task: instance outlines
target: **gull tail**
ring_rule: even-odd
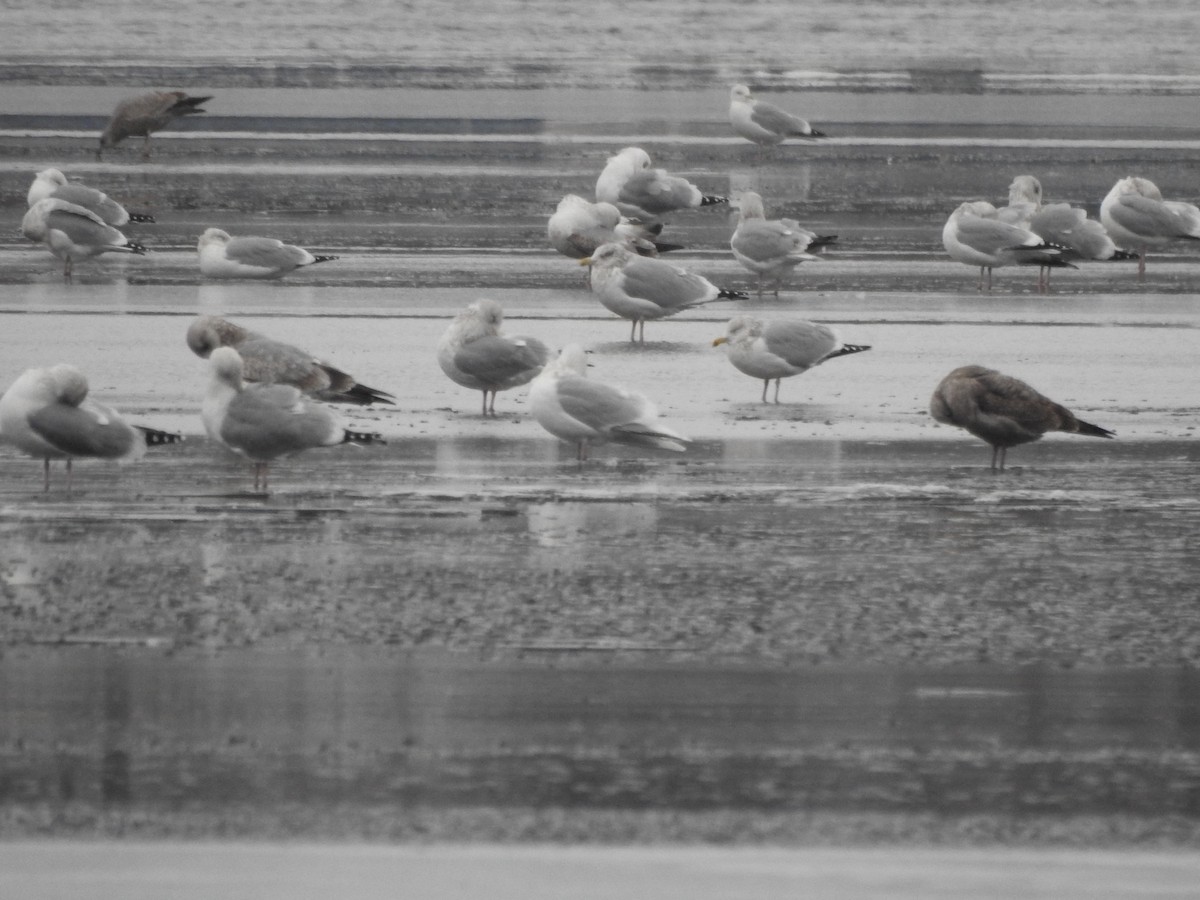
[[[820,131],[812,127],[808,133],[800,136],[811,138],[822,138],[829,136],[824,132]]]
[[[1106,438],[1111,438],[1115,437],[1115,432],[1081,420],[1076,420],[1076,427],[1075,432],[1079,434],[1090,436]]]
[[[182,434],[163,431],[135,424],[134,428],[143,433],[146,445],[149,447],[171,444],[182,442],[184,438]]]
[[[690,439],[673,432],[650,429],[639,423],[619,426],[612,429],[613,439],[622,443],[633,444],[678,452],[685,452]]]
[[[337,399],[341,401],[361,405],[369,405],[373,403],[395,404],[395,397],[389,393],[375,389],[365,385],[356,383],[350,388],[337,394]]]
[[[129,222],[133,223],[150,224],[156,224],[156,220],[154,216],[147,214],[133,213],[129,213]]]
[[[146,255],[148,251],[144,245],[133,241],[128,241],[126,245],[120,248],[121,250],[139,255]]]
[[[1130,261],[1139,259],[1139,253],[1118,249],[1116,249],[1112,256],[1108,257],[1108,261]]]
[[[374,444],[387,444],[380,433],[354,431],[349,429],[345,429],[342,443],[347,443],[359,445]]]
[[[171,112],[176,115],[186,115],[206,112],[200,106],[213,98],[212,96],[196,97],[187,96],[176,101],[171,108]]]
[[[811,241],[808,246],[807,250],[818,250],[828,246],[837,242],[838,235],[819,235]]]
[[[314,260],[313,264],[329,261],[338,260],[340,257],[333,255],[314,255]]]
[[[871,345],[865,345],[845,344],[830,353],[822,359],[822,362],[836,357],[854,354],[867,351],[872,349]]]
[[[700,205],[701,207],[727,203],[729,202],[729,198],[724,196],[712,195],[706,195],[702,196]]]
[[[749,293],[744,291],[727,289],[720,289],[715,300],[740,300],[749,299]]]

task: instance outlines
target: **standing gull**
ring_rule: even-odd
[[[681,246],[657,241],[662,225],[649,227],[622,215],[614,204],[603,202],[593,203],[578,195],[570,194],[562,198],[547,225],[547,234],[551,246],[561,254],[576,260],[588,256],[604,243],[615,242],[627,244],[640,255],[653,257],[668,251],[682,249]]]
[[[735,368],[764,382],[762,402],[767,403],[767,390],[771,380],[775,381],[774,403],[778,404],[781,379],[800,374],[830,359],[872,349],[867,345],[845,344],[834,330],[826,325],[798,319],[781,319],[764,322],[751,316],[736,316],[729,321],[726,335],[715,339],[712,346],[728,345],[728,358]]]
[[[531,385],[530,396],[533,417],[551,434],[577,447],[577,459],[582,462],[588,458],[590,446],[614,442],[682,452],[691,440],[659,422],[656,409],[643,395],[586,378],[586,356],[580,346],[572,344],[564,347],[557,358],[548,363]]]
[[[201,358],[209,358],[215,349],[223,346],[235,348],[243,359],[243,379],[252,382],[289,384],[322,401],[366,405],[373,403],[395,403],[392,395],[359,383],[349,374],[292,345],[277,341],[216,316],[200,316],[190,326],[185,337],[189,348]]]
[[[198,240],[199,266],[202,275],[213,278],[277,279],[298,268],[339,259],[330,255],[316,256],[304,249],[275,239],[254,236],[232,237],[225,231],[215,228],[207,228]]]
[[[347,430],[332,410],[313,400],[291,385],[246,383],[243,378],[243,362],[238,352],[231,347],[219,347],[212,352],[210,359],[212,377],[200,411],[208,436],[253,462],[255,490],[267,491],[270,462],[276,458],[290,456],[308,449],[345,444],[384,443],[380,434]]]
[[[985,200],[962,203],[949,217],[943,228],[943,245],[950,257],[967,265],[980,266],[979,290],[983,290],[985,269],[987,273],[987,288],[992,289],[992,268],[1013,265],[1033,265],[1077,268],[1062,258],[1063,249],[1048,243],[1027,228],[1000,220],[996,216],[996,208]]]
[[[625,215],[649,226],[660,221],[662,216],[681,210],[697,208],[729,202],[727,197],[704,194],[697,186],[679,176],[675,176],[660,168],[652,168],[650,156],[639,147],[628,147],[609,158],[596,183],[595,193],[597,201],[613,204]]]
[[[79,369],[67,363],[51,367],[27,369],[0,398],[0,440],[9,442],[25,453],[43,460],[45,491],[50,489],[50,460],[66,459],[67,491],[71,490],[72,460],[78,458],[94,458],[127,462],[141,459],[148,447],[182,441],[181,435],[129,424],[115,411],[88,398],[88,382]]]
[[[789,113],[765,101],[755,99],[749,87],[744,84],[735,84],[730,91],[729,117],[733,130],[741,136],[761,146],[777,145],[790,138],[814,139],[826,136],[823,132],[816,130],[805,120]]]
[[[64,262],[63,274],[66,281],[71,282],[74,263],[108,252],[117,252],[143,255],[147,252],[145,247],[128,239],[120,230],[105,223],[102,218],[84,207],[51,196],[36,202],[26,213],[22,222],[22,232],[28,239],[45,244],[52,254]]]
[[[551,353],[544,343],[536,338],[521,335],[511,336],[501,334],[503,310],[497,302],[484,298],[473,303],[457,315],[443,334],[437,346],[437,357],[440,367],[449,378],[462,386],[483,391],[483,416],[496,415],[494,407],[497,392],[529,383],[550,359]]]
[[[820,236],[800,226],[798,222],[788,219],[766,220],[762,197],[754,191],[744,191],[735,198],[740,220],[730,242],[733,255],[741,265],[757,275],[758,287],[757,295],[761,298],[766,277],[772,277],[775,284],[774,295],[778,296],[784,278],[802,261],[820,258],[807,251],[819,249],[836,241],[836,235]]]
[[[178,117],[206,112],[199,106],[213,97],[191,97],[180,91],[161,92],[157,91],[124,99],[118,103],[100,138],[96,158],[101,159],[104,150],[113,147],[127,137],[144,136],[142,157],[147,160],[150,155],[150,137],[153,132],[161,130]]]
[[[1137,258],[1134,254],[1118,249],[1100,222],[1087,217],[1086,211],[1065,203],[1043,204],[1042,184],[1035,176],[1018,174],[1010,185],[1008,205],[997,210],[997,217],[1031,230],[1046,242],[1063,248],[1063,258],[1069,260],[1126,260]],[[1039,289],[1049,289],[1049,268],[1039,267]]]
[[[640,327],[640,340],[644,342],[644,322],[649,319],[660,319],[716,300],[745,299],[749,296],[743,292],[721,289],[703,277],[661,260],[639,257],[622,244],[610,243],[601,246],[592,256],[580,260],[579,265],[589,265],[591,286],[602,305],[619,316],[632,320],[630,341],[637,341]]]
[[[59,169],[48,168],[37,173],[27,193],[27,206],[32,207],[40,200],[52,197],[86,208],[98,216],[107,224],[118,228],[131,222],[140,223],[155,223],[154,216],[127,212],[126,208],[103,192],[78,182],[70,182]]]
[[[930,412],[935,421],[963,428],[993,447],[991,469],[1004,470],[1006,448],[1038,440],[1047,432],[1058,431],[1112,439],[1114,432],[1081,420],[1064,407],[1044,396],[1022,381],[981,366],[969,365],[954,370],[939,383],[931,399]]]
[[[1146,178],[1128,177],[1117,182],[1101,203],[1100,217],[1111,238],[1120,246],[1138,252],[1138,277],[1144,276],[1146,252],[1150,246],[1158,246],[1177,239],[1200,240],[1200,207],[1181,201],[1164,201],[1158,187]]]

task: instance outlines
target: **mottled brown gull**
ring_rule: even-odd
[[[124,99],[118,103],[100,137],[97,158],[102,158],[103,151],[112,147],[129,137],[144,136],[142,158],[149,158],[151,134],[164,128],[179,117],[206,112],[199,106],[213,97],[192,97],[181,91],[156,91]]]
[[[993,447],[991,469],[1004,470],[1006,450],[1010,447],[1038,440],[1047,432],[1056,431],[1106,438],[1114,437],[1114,432],[1081,420],[1066,408],[1046,397],[1024,382],[976,364],[955,369],[940,382],[931,398],[930,413],[936,421],[962,428]]]

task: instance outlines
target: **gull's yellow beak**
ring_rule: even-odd
[[[728,342],[726,337],[722,336],[717,338],[713,340],[712,344],[713,348]]]
[[[590,256],[578,260],[578,266],[590,266],[592,263],[592,259]]]

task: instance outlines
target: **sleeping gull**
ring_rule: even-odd
[[[774,403],[778,404],[781,378],[800,374],[830,359],[872,349],[867,345],[844,344],[834,330],[826,325],[798,319],[778,319],[765,322],[751,316],[736,316],[728,322],[726,335],[715,339],[712,346],[727,344],[729,360],[739,371],[764,381],[762,402],[767,403],[767,390],[771,380],[775,381]]]
[[[1107,438],[1114,437],[1114,432],[1081,420],[1064,407],[1044,396],[1022,381],[981,366],[971,365],[955,369],[940,382],[931,399],[930,412],[935,421],[963,428],[993,447],[991,469],[1004,470],[1006,448],[1038,440],[1045,432],[1058,431]]]
[[[943,244],[948,254],[957,261],[980,268],[979,290],[983,289],[983,273],[987,270],[987,288],[992,289],[992,268],[1012,265],[1033,265],[1077,268],[1063,258],[1063,248],[1048,243],[1027,228],[1001,220],[996,217],[996,207],[985,201],[963,202],[949,217],[943,228]]]
[[[511,336],[501,334],[503,311],[499,303],[485,298],[473,303],[457,315],[443,334],[437,346],[437,362],[448,377],[462,386],[483,391],[483,416],[496,415],[494,407],[497,392],[528,384],[550,359],[551,353],[544,343],[536,338],[521,335]]]
[[[792,137],[811,139],[825,137],[824,133],[812,128],[808,122],[769,103],[754,98],[749,87],[744,84],[735,84],[730,91],[729,117],[733,130],[741,136],[761,146],[777,145]]]
[[[788,219],[766,220],[762,197],[752,190],[739,193],[735,201],[739,214],[739,221],[730,241],[732,252],[739,263],[758,276],[758,298],[762,296],[764,281],[770,275],[775,283],[774,295],[778,296],[784,277],[803,261],[817,259],[809,250],[821,248],[836,241],[836,235],[820,236],[800,226],[798,222]]]
[[[573,344],[563,348],[557,358],[548,363],[531,385],[530,395],[532,415],[551,434],[577,447],[577,459],[582,462],[588,458],[590,446],[612,442],[683,452],[690,440],[659,422],[655,408],[643,395],[588,379],[586,375],[586,358],[582,348]]]
[[[1088,218],[1085,210],[1062,203],[1043,205],[1043,190],[1040,181],[1032,175],[1017,175],[1010,185],[1008,205],[997,210],[997,218],[1029,229],[1047,242],[1063,248],[1063,258],[1069,260],[1133,260],[1138,255],[1118,249],[1100,221]],[[1039,288],[1049,289],[1049,268],[1039,266]]]
[[[207,228],[198,240],[199,266],[202,275],[213,278],[236,278],[269,279],[279,278],[297,268],[339,259],[330,255],[316,256],[302,248],[284,243],[276,239],[250,236],[232,237],[225,231],[215,228]]]
[[[1118,245],[1137,252],[1139,261],[1138,270],[1139,277],[1144,276],[1146,252],[1149,246],[1158,246],[1177,239],[1200,240],[1200,207],[1181,201],[1164,201],[1158,187],[1147,179],[1139,177],[1127,177],[1116,182],[1101,204],[1100,217],[1110,236]]]
[[[120,230],[105,223],[98,215],[83,207],[54,197],[37,201],[26,213],[22,222],[22,232],[28,239],[45,244],[52,254],[64,261],[64,280],[71,282],[74,263],[108,252],[118,252],[144,255],[147,249],[140,244],[129,240]]]
[[[150,133],[163,129],[176,118],[206,112],[199,106],[213,97],[191,97],[180,91],[154,92],[128,98],[119,102],[100,137],[97,158],[101,158],[104,150],[113,147],[127,137],[144,136],[142,158],[150,158]]]
[[[603,306],[620,316],[631,320],[631,341],[636,340],[640,330],[640,338],[644,343],[644,324],[646,320],[660,319],[713,301],[748,298],[745,292],[721,289],[703,277],[661,260],[638,256],[621,244],[610,243],[601,246],[592,256],[580,260],[578,264],[590,266],[591,288]]]
[[[551,246],[561,254],[576,259],[586,257],[602,244],[612,242],[627,243],[640,255],[653,256],[683,247],[657,241],[662,225],[647,227],[622,215],[614,204],[603,202],[593,203],[578,195],[570,194],[563,197],[547,224],[547,234]]]
[[[155,223],[154,216],[127,212],[126,208],[103,192],[78,182],[70,182],[59,169],[47,168],[37,173],[27,193],[27,206],[31,207],[41,200],[52,197],[84,207],[97,215],[107,224],[118,228],[131,222],[140,223]]]
[[[267,491],[270,461],[288,456],[313,448],[346,444],[384,443],[380,434],[347,430],[331,409],[313,400],[292,385],[248,383],[243,380],[243,360],[233,347],[219,347],[212,352],[210,359],[212,377],[202,405],[201,414],[208,435],[231,450],[251,460],[254,465],[254,490]]]
[[[246,381],[289,384],[322,401],[367,405],[374,403],[395,403],[392,395],[359,383],[350,375],[295,346],[277,341],[216,316],[200,316],[190,326],[185,337],[189,348],[200,357],[207,359],[216,348],[224,346],[234,347],[243,359],[243,377]]]
[[[651,159],[645,151],[637,147],[628,147],[609,158],[596,183],[595,194],[597,201],[614,204],[624,215],[649,225],[659,222],[662,216],[679,210],[692,209],[729,202],[727,197],[704,194],[698,187],[681,177],[672,175],[660,168],[651,168]]]
[[[182,441],[180,435],[129,424],[115,411],[88,398],[88,382],[79,369],[67,363],[47,368],[33,368],[25,371],[0,398],[0,438],[28,454],[43,459],[45,491],[50,489],[50,460],[66,459],[67,491],[71,489],[72,459],[93,458],[129,462],[141,458],[148,447]]]

